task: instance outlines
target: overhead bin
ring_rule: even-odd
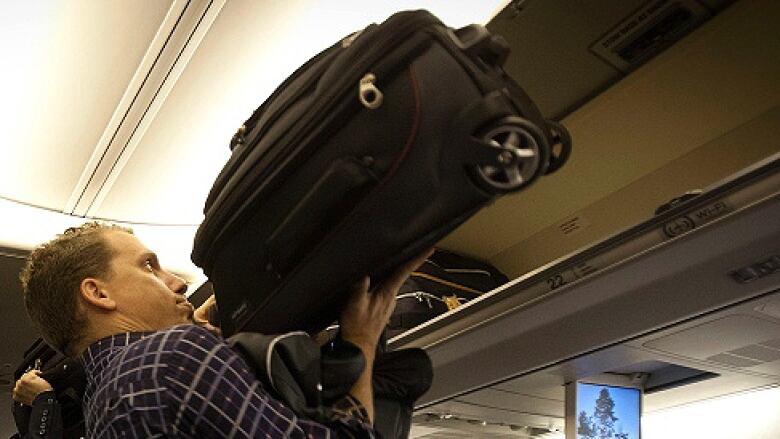
[[[650,218],[657,206],[690,189],[702,189],[780,150],[775,139],[780,137],[780,36],[776,24],[780,19],[780,1],[752,0],[733,2],[689,35],[602,92],[595,82],[610,69],[587,48],[635,9],[658,1],[623,1],[587,2],[575,8],[566,0],[551,0],[542,2],[524,2],[523,9],[514,19],[511,9],[503,12],[487,26],[506,38],[513,50],[508,62],[510,74],[515,75],[547,116],[553,116],[566,107],[577,108],[560,121],[571,131],[576,147],[570,162],[555,179],[545,181],[523,193],[502,198],[464,224],[441,243],[443,248],[488,261],[512,279],[591,243]],[[586,96],[595,96],[580,107],[575,103]]]
[[[780,159],[778,153],[670,208],[651,219],[526,274],[479,298],[390,340],[391,348],[421,347],[426,349],[434,363],[435,377],[432,389],[420,402],[424,405],[438,401],[644,335],[680,322],[773,292],[780,287]]]

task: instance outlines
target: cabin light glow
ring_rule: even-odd
[[[700,438],[717,439],[740,438],[763,439],[776,439],[777,432],[780,427],[780,387],[758,390],[699,402],[643,415],[642,420],[642,439],[677,439]]]
[[[61,233],[67,228],[83,224],[87,219],[29,206],[0,198],[0,236],[0,247],[29,250]],[[189,251],[184,249],[190,249],[197,227],[189,226],[153,226],[115,222],[117,224],[132,228],[136,236],[148,247],[157,254],[162,265],[167,269],[183,277],[190,284],[189,293],[194,292],[206,279],[202,271],[189,260]]]

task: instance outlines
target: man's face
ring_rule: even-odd
[[[108,296],[116,302],[117,317],[123,328],[130,330],[155,331],[175,325],[192,321],[193,308],[184,295],[187,285],[179,278],[161,268],[155,254],[145,247],[134,235],[121,231],[106,231],[103,236],[107,243],[115,253],[109,267],[109,273],[104,280],[104,287]]]

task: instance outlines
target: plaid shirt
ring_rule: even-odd
[[[88,380],[84,398],[84,409],[88,438],[151,438],[174,437],[199,438],[271,438],[294,437],[305,438],[374,437],[374,432],[366,420],[364,408],[352,398],[337,404],[343,415],[338,417],[328,426],[299,418],[288,408],[268,395],[242,358],[210,332],[196,325],[179,325],[161,331],[124,333],[104,338],[91,345],[82,355]]]

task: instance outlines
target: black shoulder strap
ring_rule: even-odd
[[[365,368],[365,360],[360,350],[355,346],[343,341],[335,348],[331,346],[322,355],[320,347],[314,339],[304,332],[294,332],[276,335],[268,335],[246,332],[234,334],[225,341],[243,357],[268,392],[284,403],[298,415],[324,423],[328,422],[333,418],[331,409],[323,404],[323,400],[336,399],[346,394]]]

